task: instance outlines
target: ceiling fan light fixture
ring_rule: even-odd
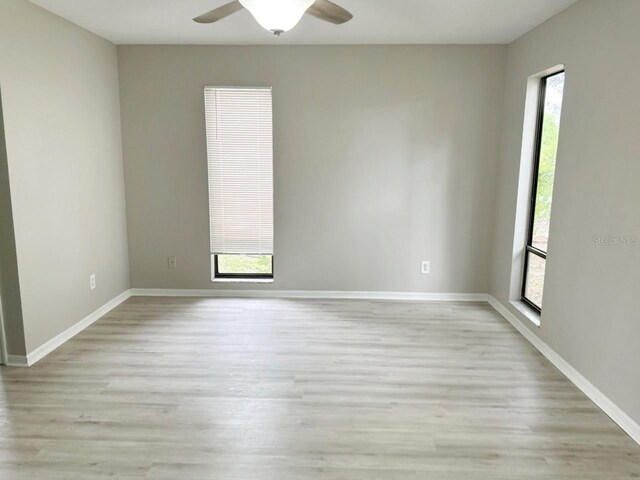
[[[314,2],[314,0],[239,0],[243,7],[245,7],[262,27],[278,36],[282,33],[291,30],[300,20],[305,13]]]

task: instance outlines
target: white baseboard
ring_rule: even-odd
[[[492,296],[488,295],[488,303],[508,321],[538,350],[558,369],[632,438],[640,445],[640,425],[636,422],[598,389],[586,378],[536,335],[532,330],[528,328],[506,307]]]
[[[13,355],[8,355],[7,362],[7,366],[31,366],[73,337],[85,329],[103,316],[111,310],[119,305],[131,296],[131,291],[127,290],[102,306],[75,324],[51,339],[25,356]]]
[[[6,355],[6,361],[5,363],[7,366],[24,367],[28,366],[27,360],[27,356],[23,355]]]
[[[202,289],[198,290],[190,289],[145,289],[133,288],[130,296],[155,296],[178,297],[217,297],[240,298],[284,298],[329,299],[354,299],[377,300],[402,300],[425,301],[438,301],[449,302],[453,301],[468,302],[486,302],[489,297],[485,294],[448,293],[387,292],[355,291],[341,291],[261,290]]]

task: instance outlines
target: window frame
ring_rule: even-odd
[[[540,315],[542,312],[542,308],[526,297],[526,292],[528,275],[529,259],[530,255],[535,255],[541,258],[545,263],[545,277],[546,271],[547,252],[533,246],[533,239],[536,209],[537,203],[537,195],[542,147],[542,140],[547,87],[547,83],[549,78],[565,73],[565,68],[561,69],[540,77],[539,84],[537,108],[535,126],[535,133],[533,149],[533,166],[531,178],[531,183],[529,205],[526,242],[525,246],[524,265],[521,290],[521,301]]]
[[[271,218],[271,229],[274,228],[273,214],[274,202],[274,194],[273,190],[274,178],[273,169],[274,165],[273,144],[274,133],[273,122],[273,88],[269,86],[204,86],[205,100],[205,122],[207,149],[207,162],[209,185],[208,197],[209,201],[210,268],[212,282],[219,280],[223,281],[254,282],[274,282],[274,262],[275,252],[266,254],[262,253],[238,253],[238,249],[232,253],[222,253],[225,247],[217,248],[213,246],[212,211],[212,191],[211,184],[212,180],[210,150],[209,114],[207,96],[210,91],[215,91],[216,99],[220,90],[239,92],[250,90],[261,91],[268,91],[270,115],[269,119],[270,133],[270,169],[271,196],[270,200]],[[219,267],[219,255],[230,256],[251,256],[258,255],[271,257],[271,273],[221,273]],[[215,129],[214,140],[219,141],[219,124],[218,111],[219,105],[215,103]],[[272,250],[273,234],[272,230],[271,239],[271,248],[260,243],[261,247]]]
[[[271,274],[256,273],[246,274],[222,273],[219,272],[219,265],[218,258],[220,254],[213,254],[214,258],[214,272],[213,278],[215,279],[256,280],[274,280],[274,255],[270,255],[271,257]],[[234,254],[224,254],[230,256]]]

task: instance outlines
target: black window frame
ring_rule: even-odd
[[[533,169],[531,180],[531,189],[529,205],[528,231],[527,236],[524,259],[524,267],[522,279],[521,297],[521,301],[538,313],[541,314],[543,308],[526,297],[526,292],[529,262],[530,255],[535,255],[541,258],[545,263],[545,273],[546,269],[547,252],[533,246],[533,239],[534,227],[537,199],[537,190],[540,164],[542,149],[542,139],[546,98],[547,83],[549,78],[565,73],[563,69],[541,77],[539,88],[536,118],[536,129],[534,141]]]
[[[220,273],[219,270],[218,258],[219,254],[214,254],[214,279],[227,279],[250,280],[270,280],[274,279],[274,256],[270,254],[271,258],[271,274],[263,274],[259,273],[251,274],[242,274],[224,273]]]

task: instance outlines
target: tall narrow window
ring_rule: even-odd
[[[543,293],[551,212],[554,181],[565,76],[563,71],[541,78],[534,149],[533,183],[532,182],[528,232],[526,250],[522,294],[522,300],[537,311],[541,313],[543,302]]]
[[[213,278],[273,278],[273,162],[272,97],[270,88],[205,87],[205,104],[208,168],[210,224],[210,246]]]

